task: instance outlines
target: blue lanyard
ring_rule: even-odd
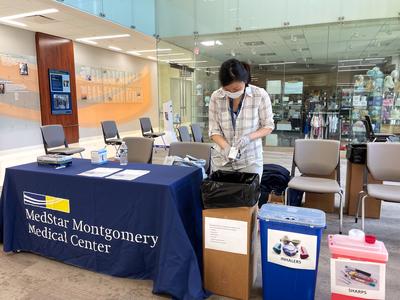
[[[245,95],[245,90],[242,96],[239,103],[237,112],[235,113],[233,110],[233,100],[235,99],[229,98],[229,109],[231,116],[232,124],[234,131],[236,128],[236,121],[237,117],[239,114],[242,107],[242,105]]]

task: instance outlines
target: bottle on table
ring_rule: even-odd
[[[127,158],[128,152],[128,148],[125,142],[122,142],[122,143],[119,149],[119,153],[120,165],[127,165],[128,161],[128,156]]]

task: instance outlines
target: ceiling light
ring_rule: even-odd
[[[138,56],[140,56],[143,55],[135,51],[127,51],[127,53],[133,55]]]
[[[87,40],[79,40],[77,39],[76,41],[92,45],[97,45],[98,43],[93,41]]]
[[[11,20],[6,20],[0,19],[1,22],[11,25],[14,25],[23,27],[27,27],[27,25],[23,23]]]
[[[363,60],[383,60],[386,58],[366,58]]]
[[[363,67],[374,66],[377,64],[361,64],[357,65],[341,65],[337,66],[340,68],[353,67]]]
[[[199,43],[202,45],[207,47],[216,46],[214,45],[220,46],[224,44],[221,41],[217,40],[210,40],[208,41],[203,41]]]
[[[284,62],[274,63],[270,63],[258,64],[261,65],[280,65],[291,64],[295,64],[297,63],[292,61],[290,62]]]
[[[171,61],[189,61],[193,59],[191,58],[181,58],[177,59],[171,59]]]
[[[338,72],[356,72],[363,71],[367,71],[370,69],[346,69],[342,70],[344,69],[339,69]]]
[[[142,53],[155,52],[171,51],[173,49],[167,48],[163,48],[165,49],[159,48],[161,49],[155,49],[139,50],[133,50],[128,52]]]
[[[159,57],[168,56],[176,56],[185,55],[185,53],[171,53],[169,54],[158,54]]]
[[[338,60],[338,62],[349,62],[356,61],[360,61],[363,59],[348,59],[346,60]]]
[[[157,58],[153,56],[152,56],[147,56],[148,59],[155,60],[156,62]]]
[[[117,51],[122,51],[122,49],[118,47],[112,46],[108,46],[109,49]]]
[[[2,17],[1,16],[0,21],[8,24],[13,25],[19,26],[26,27],[27,25],[21,22],[14,21],[12,20],[23,18],[32,16],[49,14],[58,12],[58,10],[53,8],[51,9],[42,10],[38,11],[35,11],[8,16]]]
[[[121,34],[117,35],[113,35],[101,36],[97,36],[81,38],[75,39],[78,41],[88,41],[99,40],[108,39],[119,38],[128,37],[131,35],[129,34]]]
[[[53,9],[49,9],[43,10],[35,11],[14,15],[2,17],[0,19],[5,20],[10,20],[22,18],[39,15],[54,13],[59,12],[57,11],[59,10],[51,8]]]

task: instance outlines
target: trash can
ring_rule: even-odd
[[[377,241],[373,238],[367,236],[360,238],[343,235],[328,235],[328,243],[331,255],[331,299],[338,300],[361,299],[385,299],[385,274],[386,264],[388,260],[388,253],[383,242]]]
[[[317,209],[313,209],[278,205],[274,204],[264,204],[258,214],[260,222],[261,254],[262,260],[263,298],[265,300],[285,299],[310,300],[314,299],[321,239],[322,234],[326,224],[325,213]]]
[[[212,173],[210,177],[202,182],[201,191],[204,208],[208,209],[213,208],[249,207],[253,207],[259,199],[260,195],[260,182],[259,175],[255,173],[245,173],[229,171],[223,171],[219,170]]]

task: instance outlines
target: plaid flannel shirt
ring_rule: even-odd
[[[233,128],[231,114],[229,108],[229,101],[221,88],[217,90],[212,94],[209,105],[209,136],[220,135],[224,137],[231,146],[234,146],[242,136],[247,135],[261,128],[269,128],[274,129],[274,122],[270,97],[264,89],[249,84],[245,91],[245,96],[243,100],[241,109],[236,120],[236,129]],[[262,163],[263,157],[262,152],[262,139],[258,139],[251,141],[241,152],[240,159],[232,161],[232,165],[233,169],[240,169],[248,166],[254,163]],[[220,147],[217,144],[212,152],[212,162],[216,167],[226,165],[230,162],[224,156]]]

